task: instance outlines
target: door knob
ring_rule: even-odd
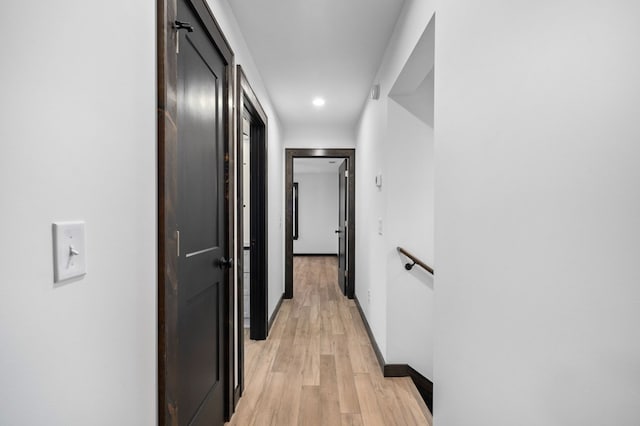
[[[221,257],[218,261],[218,266],[222,269],[228,269],[232,267],[233,265],[233,260],[232,258],[226,259],[225,257]]]
[[[336,233],[342,233],[342,230],[338,229],[338,230],[333,231]]]

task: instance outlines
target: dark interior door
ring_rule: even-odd
[[[177,412],[180,425],[222,425],[224,421],[224,321],[226,262],[223,257],[227,253],[225,222],[224,136],[223,87],[225,80],[225,62],[212,43],[187,1],[179,0],[178,5],[178,20],[192,24],[193,32],[179,31],[177,114],[178,140],[178,187],[177,228],[179,233],[178,252],[178,342],[177,346],[178,370]]]
[[[347,160],[344,160],[340,166],[338,175],[339,189],[339,209],[338,228],[336,232],[338,235],[338,257],[339,261],[338,274],[338,281],[342,291],[346,296],[347,278],[348,271],[347,270],[347,237],[348,239],[347,230],[347,187]]]
[[[267,338],[268,330],[268,318],[267,311],[268,289],[267,238],[267,160],[265,133],[265,125],[253,115],[250,117],[250,164],[251,186],[250,190],[251,208],[250,230],[251,238],[251,254],[250,293],[251,313],[250,338],[254,340],[263,340]]]

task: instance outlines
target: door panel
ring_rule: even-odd
[[[194,32],[180,31],[179,38],[177,101],[178,153],[178,183],[177,229],[179,233],[178,283],[178,341],[177,345],[178,367],[177,377],[179,382],[177,400],[179,425],[222,425],[224,420],[224,357],[223,353],[225,292],[226,272],[220,265],[220,260],[226,253],[224,170],[224,119],[222,106],[225,80],[225,63],[187,2],[180,0],[178,4],[178,20],[191,23]]]
[[[208,67],[207,60],[215,63],[224,73],[224,67],[220,59],[215,57],[206,58],[202,55],[190,34],[186,33],[186,42],[182,43],[179,58],[179,87],[179,129],[189,133],[186,140],[179,140],[179,147],[181,166],[179,172],[181,183],[180,200],[183,214],[181,226],[181,242],[184,253],[191,253],[210,248],[219,240],[219,224],[211,219],[218,216],[221,185],[224,179],[223,172],[224,164],[220,162],[222,156],[220,143],[215,143],[217,138],[224,139],[218,134],[222,127],[220,112],[216,100],[221,97],[221,77]]]
[[[344,160],[340,166],[338,176],[339,188],[339,213],[337,233],[338,233],[338,258],[339,262],[338,273],[338,281],[342,291],[346,296],[347,280],[347,255],[348,227],[346,226],[347,210],[347,179],[346,175],[347,167],[347,160]]]

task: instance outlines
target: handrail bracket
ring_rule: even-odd
[[[413,268],[416,264],[416,262],[412,262],[414,263],[406,263],[404,266],[406,270],[412,270]]]

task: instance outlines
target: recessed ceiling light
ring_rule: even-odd
[[[312,102],[314,106],[319,107],[321,107],[325,105],[325,101],[324,99],[320,97],[315,97]]]

